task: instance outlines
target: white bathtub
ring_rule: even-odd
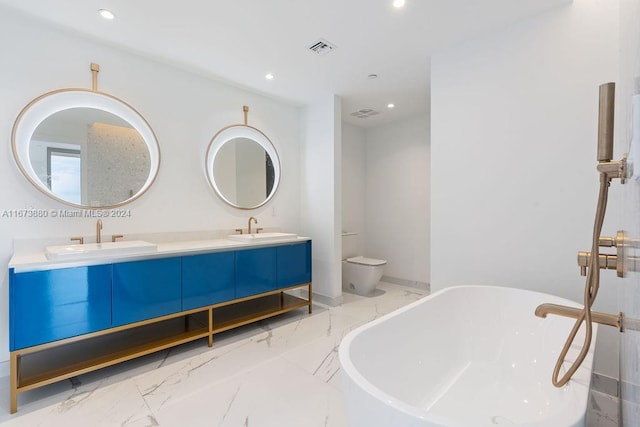
[[[473,427],[507,425],[558,427],[584,426],[593,359],[593,343],[585,361],[569,383],[562,390],[551,385],[551,375],[558,356],[574,320],[550,315],[545,319],[537,318],[533,313],[537,305],[547,302],[577,306],[574,302],[545,294],[510,288],[474,286],[464,286],[445,289],[358,328],[344,337],[339,351],[348,416],[352,427],[468,426]],[[581,330],[566,360],[574,360],[584,339]],[[594,342],[597,331],[594,324]]]

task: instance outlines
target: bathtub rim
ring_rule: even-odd
[[[341,341],[338,352],[339,360],[344,374],[348,376],[350,381],[368,395],[383,405],[388,406],[409,416],[442,426],[448,425],[452,420],[415,407],[387,393],[374,385],[363,376],[352,362],[349,355],[352,342],[359,334],[384,322],[388,319],[399,315],[448,292],[465,289],[488,289],[514,291],[519,293],[536,295],[549,300],[544,301],[580,308],[583,306],[575,301],[547,293],[512,287],[489,285],[458,285],[441,289],[427,296],[364,324],[349,332]],[[581,365],[588,367],[589,376],[585,379],[584,370],[580,369],[575,373],[573,381],[576,387],[587,387],[587,394],[584,399],[585,413],[588,400],[588,392],[591,386],[591,376],[593,372],[593,364],[598,325],[593,323],[593,337],[589,351],[590,357]],[[531,423],[521,424],[525,426]]]

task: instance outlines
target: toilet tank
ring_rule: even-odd
[[[357,233],[353,232],[342,232],[342,260],[349,258],[357,256],[362,254],[358,254],[358,248],[359,238]]]

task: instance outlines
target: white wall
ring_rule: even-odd
[[[467,284],[511,286],[546,292],[581,301],[584,283],[576,264],[576,251],[589,250],[597,194],[596,149],[598,86],[602,83],[616,80],[618,73],[618,1],[576,0],[567,6],[515,24],[503,30],[436,55],[432,59],[432,117],[431,126],[432,166],[431,289]],[[613,376],[617,373],[616,332],[603,326],[598,342],[596,371]],[[610,272],[603,272],[599,296],[594,309],[616,313],[616,277]],[[603,235],[614,235],[619,225],[614,184]]]
[[[365,129],[343,121],[342,126],[342,231],[358,233],[356,237],[352,237],[356,242],[355,248],[359,255],[364,253],[365,225],[365,201],[366,185],[365,178],[366,142]]]
[[[300,233],[300,113],[299,108],[134,55],[62,32],[3,8],[0,12],[0,50],[2,57],[0,72],[0,134],[2,138],[4,155],[0,156],[0,181],[3,187],[0,210],[30,208],[55,209],[64,207],[35,190],[20,173],[12,158],[10,139],[12,125],[20,110],[32,99],[46,92],[65,87],[91,88],[90,62],[100,63],[99,89],[122,99],[134,106],[149,122],[158,137],[162,159],[157,180],[147,193],[126,207],[131,209],[131,218],[104,219],[104,234],[201,230],[246,228],[248,216],[257,216],[260,227],[280,227],[284,230]],[[271,140],[278,151],[282,167],[281,185],[273,201],[255,211],[243,211],[231,208],[222,202],[210,188],[204,174],[205,151],[213,135],[223,127],[233,123],[241,123],[243,118],[242,105],[250,105],[249,124],[262,130]],[[7,264],[12,253],[12,239],[23,238],[93,235],[96,220],[72,218],[21,219],[0,217],[0,261],[5,267],[0,270],[0,362],[8,359],[8,301]]]
[[[388,260],[385,270],[385,280],[401,279],[399,283],[414,282],[429,283],[430,208],[429,181],[430,154],[428,117],[418,117],[370,128],[362,128],[343,122],[342,164],[343,176],[342,188],[343,212],[343,230],[357,233],[357,254]]]
[[[430,171],[429,118],[423,116],[366,129],[366,150],[365,245],[365,255],[373,258],[386,259],[385,276],[416,282],[428,283],[430,274],[430,207],[430,192],[429,187]]]
[[[341,141],[341,105],[338,96],[331,95],[305,107],[303,111],[303,122],[301,136],[301,175],[300,180],[301,228],[303,234],[313,239],[312,263],[313,275],[313,292],[323,296],[322,302],[334,305],[341,302],[341,230],[342,226],[341,165],[342,152]]]

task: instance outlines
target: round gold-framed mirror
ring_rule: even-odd
[[[275,148],[267,136],[257,128],[244,124],[238,124],[225,127],[212,138],[207,150],[205,162],[205,167],[207,179],[218,196],[226,203],[236,208],[246,210],[255,209],[267,203],[275,194],[279,186],[281,165]]]
[[[15,161],[23,174],[36,188],[57,201],[77,208],[113,208],[129,203],[142,195],[153,183],[158,173],[160,162],[160,150],[155,134],[146,120],[129,104],[113,96],[95,90],[77,89],[61,89],[41,95],[25,106],[16,119],[12,133],[12,148]]]

